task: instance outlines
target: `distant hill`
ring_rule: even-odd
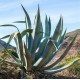
[[[75,30],[71,32],[67,33],[66,37],[67,36],[74,36],[77,32],[79,36],[80,34],[80,29],[76,29],[78,30]]]
[[[77,29],[77,30],[67,33],[66,36],[65,40],[63,44],[63,47],[61,48],[65,49],[67,46],[69,44],[76,34],[77,34],[77,36],[73,45],[69,52],[70,54],[68,55],[73,55],[77,54],[75,55],[80,54],[80,29]]]
[[[4,46],[6,46],[6,42],[1,40],[0,41]],[[8,49],[9,48],[15,49],[15,47],[11,45],[8,45]],[[3,50],[4,49],[2,45],[0,45],[0,50]]]
[[[73,47],[77,49],[79,48],[80,50],[79,46],[80,48],[80,29],[77,29],[77,30],[70,32],[66,34],[65,40],[63,45],[64,49],[70,42],[74,37],[77,33],[77,36],[74,44]],[[65,47],[64,45],[65,43],[66,45]]]
[[[77,34],[78,34],[76,40],[76,41],[80,39],[80,29],[77,29],[77,30],[70,32],[66,34],[66,39],[64,39],[68,42],[71,41],[73,37]]]

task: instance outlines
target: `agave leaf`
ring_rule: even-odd
[[[13,38],[14,40],[14,38],[17,33],[12,33],[9,38],[8,42],[7,42],[6,47],[6,49],[12,40]]]
[[[35,57],[35,63],[42,55],[44,50],[49,38],[51,37],[44,37],[41,41],[37,49],[36,48]]]
[[[52,53],[45,64],[45,66],[52,60],[57,53],[58,53],[59,49],[58,50]],[[45,67],[40,68],[43,69]]]
[[[23,37],[28,33],[32,33],[33,29],[25,29],[27,30],[23,30],[21,33],[22,38]]]
[[[58,41],[62,33],[63,29],[63,18],[61,16],[60,19],[54,32],[53,37],[52,39]]]
[[[45,63],[48,64],[52,59],[53,58],[54,58],[57,53],[58,53],[62,46],[62,44],[64,40],[66,33],[66,29],[60,40],[58,43],[54,42],[57,47],[57,51],[53,52],[50,56],[47,62]]]
[[[3,46],[4,50],[6,50],[7,53],[19,64],[21,64],[21,61],[17,58],[11,53],[10,52],[0,41],[0,45]]]
[[[42,29],[43,25],[42,27],[42,21],[40,25],[41,27],[40,31],[42,31],[38,33],[39,36],[37,46],[38,47],[42,38],[43,38],[43,27]]]
[[[12,22],[15,23],[26,23],[26,21],[14,21],[16,22]]]
[[[24,12],[26,16],[26,21],[24,22],[26,22],[29,29],[31,29],[31,21],[27,12],[23,6],[24,5],[21,5]]]
[[[10,35],[6,35],[6,36],[0,38],[0,39],[4,39],[10,37]]]
[[[49,28],[49,35],[50,37],[51,29],[51,20],[49,16],[49,22],[48,20]]]
[[[66,34],[66,30],[65,29],[64,33],[61,38],[59,42],[54,41],[55,44],[57,48],[57,51],[53,52],[50,56],[47,62],[45,63],[48,64],[52,59],[53,58],[54,58],[57,53],[58,53],[62,46],[62,44],[64,40]]]
[[[36,69],[40,69],[42,66],[47,60],[53,51],[55,51],[56,47],[55,49],[55,44],[50,40],[47,44],[44,51],[42,55],[37,61],[34,65],[36,68]],[[37,68],[36,66],[37,64]]]
[[[27,62],[27,70],[31,70],[32,66],[32,62],[30,53],[27,48],[24,42],[24,51]]]
[[[80,55],[79,57],[75,57],[68,62],[64,61],[66,62],[59,65],[48,70],[46,70],[44,71],[48,73],[49,74],[50,74],[54,73],[59,72],[67,68],[72,65],[79,60],[80,60]]]
[[[25,37],[26,41],[26,45],[28,48],[28,33],[26,33],[26,39]],[[28,26],[26,16],[25,17],[25,24],[27,30],[28,28]]]
[[[19,58],[22,62],[23,65],[25,65],[25,60],[23,52],[23,45],[21,35],[22,34],[18,33],[15,35],[15,41],[17,49],[17,53]]]
[[[49,17],[49,22],[46,15],[45,24],[45,36],[50,36],[51,30],[51,22]]]
[[[30,32],[28,35],[28,49],[30,52],[31,55],[31,49],[33,40],[32,35]]]
[[[34,63],[35,58],[35,54],[34,56],[35,53],[36,48],[37,50],[38,45],[40,42],[43,36],[43,35],[44,34],[39,32],[43,32],[42,23],[41,22],[40,15],[39,6],[38,9],[37,14],[35,19],[33,31],[32,35],[33,37],[33,41],[31,50],[33,61]]]
[[[27,37],[29,38],[25,40],[28,41],[27,45],[28,43],[28,48],[31,53],[32,40],[33,42],[32,33],[33,29],[27,29],[21,32],[22,39],[27,33],[27,35],[26,39]]]
[[[57,41],[52,39],[58,50],[59,46],[59,43]]]
[[[77,35],[76,35],[71,42],[67,47],[66,49],[60,57],[60,58],[50,65],[46,67],[45,68],[45,69],[49,69],[56,65],[57,64],[66,56],[68,52],[71,48],[75,40]]]
[[[21,5],[23,10],[25,14],[25,19],[26,29],[31,29],[31,21],[29,16],[27,12],[23,6],[24,5]],[[31,46],[30,45],[31,39],[32,41],[31,33],[29,33],[29,38],[27,33],[26,35],[26,44],[28,48],[29,46],[29,51]],[[29,43],[28,44],[28,42],[29,42]]]
[[[20,32],[18,28],[14,25],[10,24],[3,24],[5,25],[0,25],[0,27],[15,27],[16,28],[18,32]]]
[[[64,32],[63,36],[62,34],[60,41],[59,39],[59,45],[63,46],[62,45],[62,44],[65,38],[67,28]]]

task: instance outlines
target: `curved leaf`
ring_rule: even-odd
[[[53,69],[46,70],[43,72],[48,72],[46,73],[51,74],[58,72],[59,72],[67,68],[72,65],[79,60],[80,60],[80,57],[76,57],[72,59],[68,62],[64,62],[66,63],[61,64],[58,66],[51,68]]]
[[[39,6],[38,9],[37,14],[35,19],[33,31],[32,35],[33,37],[33,41],[31,51],[32,56],[33,60],[33,63],[35,59],[35,55],[33,54],[35,54],[35,50],[36,50],[43,36],[43,35],[44,34],[39,32],[43,32],[42,23],[41,22],[40,15]]]
[[[62,33],[63,29],[63,18],[61,16],[60,19],[58,23],[54,32],[53,37],[52,39],[58,41]]]
[[[17,33],[12,33],[9,38],[8,42],[7,42],[6,47],[6,49],[12,40],[13,38],[14,40],[14,36],[15,37]]]
[[[49,22],[46,15],[45,24],[45,36],[50,36],[51,30],[51,22],[49,17]]]
[[[21,61],[23,65],[27,65],[25,64],[25,60],[23,52],[23,45],[21,35],[22,34],[18,33],[15,35],[15,41],[17,49],[16,48],[18,56]]]
[[[67,47],[63,54],[61,55],[59,59],[50,65],[44,68],[46,69],[50,69],[51,68],[60,62],[66,55],[71,48],[74,42],[77,35],[76,35],[71,42]]]
[[[33,29],[25,29],[27,30],[23,30],[21,33],[22,38],[23,37],[28,33],[32,33]]]
[[[0,25],[0,27],[15,27],[16,28],[18,32],[20,32],[18,28],[14,25],[10,24],[3,24],[5,25]]]
[[[25,35],[26,37],[26,33],[28,38],[27,41],[27,46],[30,52],[31,52],[32,40],[33,42],[32,34],[31,34],[33,30],[34,29],[27,29],[21,32],[22,39]]]
[[[14,21],[16,22],[12,22],[15,23],[26,23],[26,21]]]
[[[29,29],[31,29],[31,21],[27,12],[23,6],[24,5],[21,5],[24,12],[26,16],[26,21],[24,22],[26,22]]]
[[[62,44],[65,38],[67,28],[64,32],[64,33],[61,37],[59,41],[59,45],[63,45]]]
[[[55,47],[54,43],[50,40],[47,44],[44,51],[42,55],[37,61],[34,65],[36,68],[36,69],[40,69],[42,66],[47,60],[51,54],[51,53],[55,51],[56,48]]]
[[[27,62],[27,70],[31,70],[32,66],[32,62],[30,53],[27,48],[24,42],[24,47],[23,45],[25,55]]]
[[[49,37],[46,37],[42,39],[37,49],[36,48],[35,57],[35,61],[37,61],[42,55],[45,48],[48,41]]]
[[[0,38],[0,39],[4,39],[10,37],[10,35],[7,35]]]
[[[31,55],[31,49],[33,40],[32,35],[30,32],[28,35],[28,49],[30,52]]]

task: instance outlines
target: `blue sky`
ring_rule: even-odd
[[[42,23],[43,21],[43,25],[44,27],[45,15],[47,14],[49,18],[50,15],[52,26],[52,32],[53,32],[57,24],[61,14],[63,16],[64,24],[64,29],[67,28],[67,32],[68,32],[72,31],[76,29],[80,29],[80,0],[0,0],[0,25],[8,23],[11,23],[17,20],[24,20],[24,13],[21,7],[21,4],[23,4],[23,5],[26,9],[30,16],[32,23],[32,25],[34,21],[34,17],[36,13],[38,4],[39,4],[40,8]],[[17,30],[14,28],[0,28],[0,37],[5,36],[3,35],[11,33]],[[25,26],[20,24],[16,24],[20,30],[26,29],[25,28]]]

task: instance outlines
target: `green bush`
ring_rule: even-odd
[[[77,76],[77,78],[80,78],[80,61],[77,62],[68,68],[69,73],[73,74]]]
[[[69,70],[70,75],[76,75],[78,79],[79,78],[80,78],[80,60],[78,61],[74,64],[67,68],[68,72]],[[64,60],[63,63],[67,63],[75,58],[76,57],[72,56],[66,59],[65,58],[65,62]],[[75,56],[78,57],[80,57],[80,55]]]

